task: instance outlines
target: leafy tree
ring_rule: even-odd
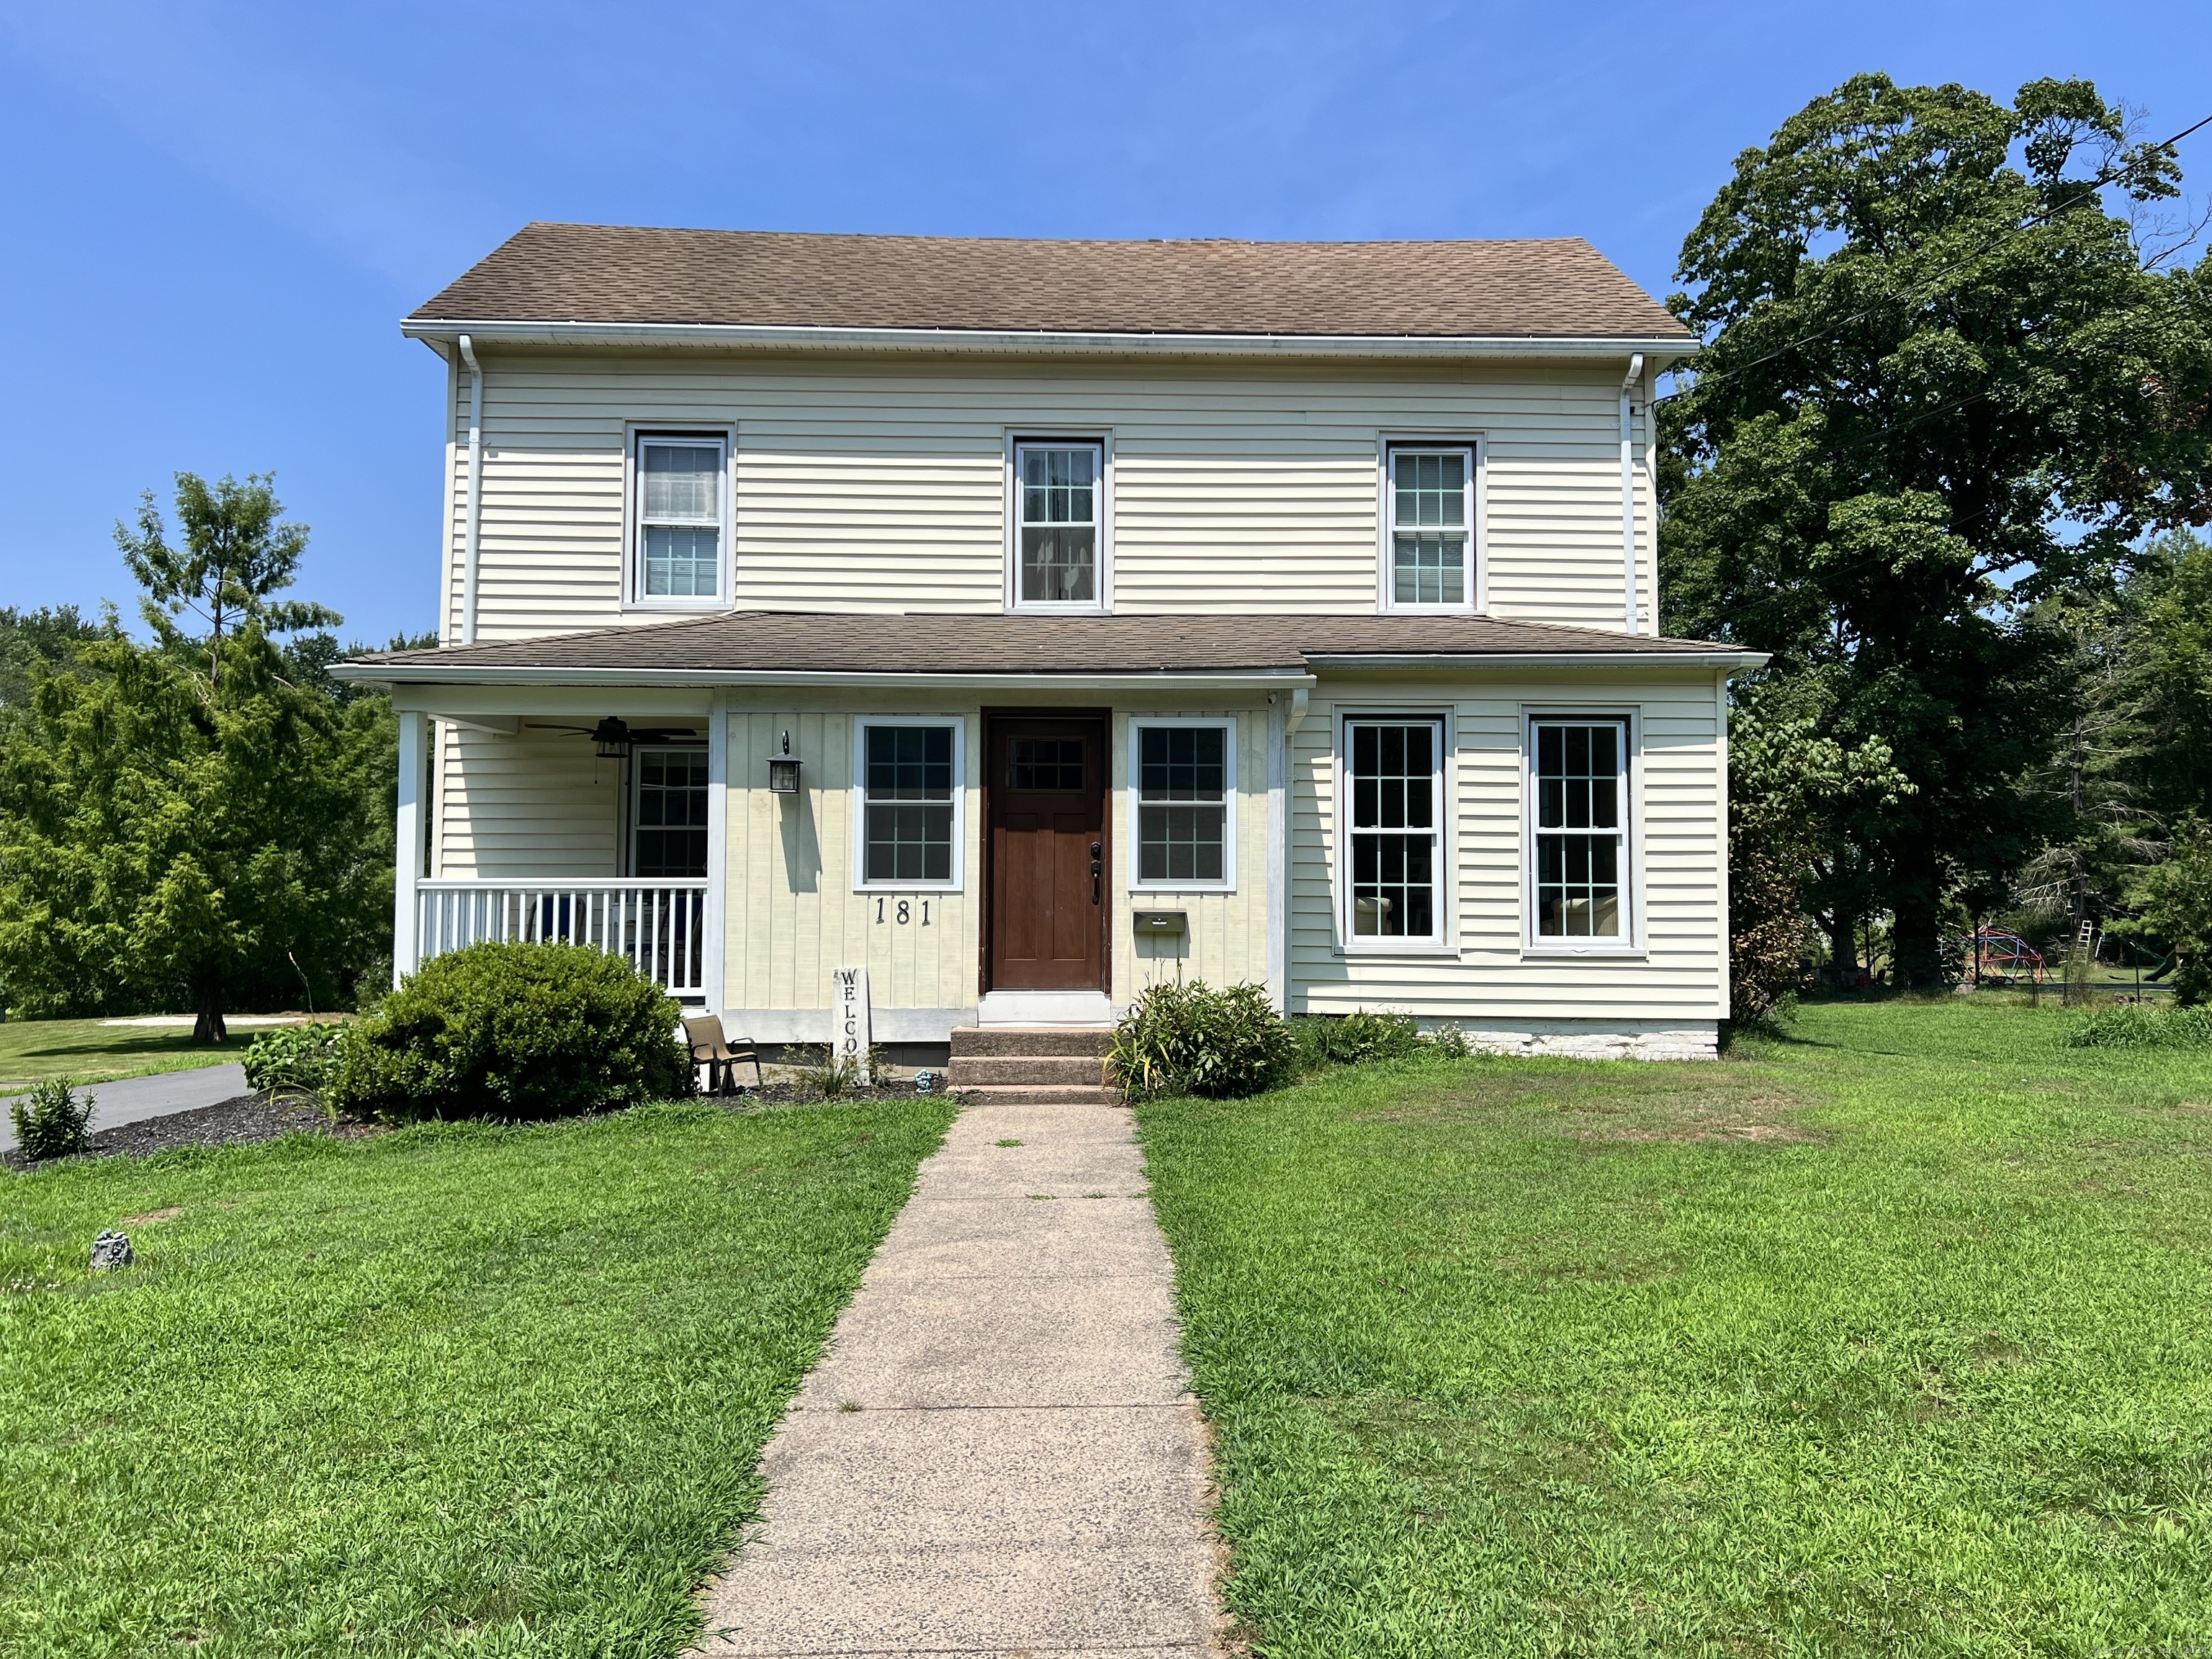
[[[29,709],[34,671],[40,667],[54,668],[69,665],[77,647],[94,640],[113,637],[120,632],[112,614],[95,623],[86,620],[72,605],[31,611],[0,606],[0,726],[23,716]]]
[[[2130,142],[2120,113],[2085,82],[2033,82],[2008,106],[1957,86],[1907,88],[1863,75],[1789,118],[1765,148],[1747,152],[1684,246],[1679,276],[1695,289],[1669,303],[1709,340],[1686,387],[1663,405],[1664,580],[1670,630],[1735,641],[1776,653],[1775,675],[1812,681],[1821,732],[1850,748],[1879,738],[1913,788],[1837,819],[1824,898],[1840,951],[1866,902],[1888,909],[1900,981],[1931,984],[1943,973],[1939,939],[1951,904],[1993,902],[2036,843],[2039,814],[2016,781],[2049,755],[2065,642],[2027,623],[2021,607],[2122,562],[2145,531],[2212,517],[2212,289],[2202,268],[2168,270],[2112,203],[2139,208],[2176,193],[2179,167],[2170,149]]]
[[[178,486],[186,550],[169,550],[149,505],[136,539],[119,531],[160,642],[143,647],[112,628],[72,643],[67,672],[34,661],[28,709],[0,735],[0,981],[11,1015],[112,1012],[185,1005],[197,1011],[196,1040],[224,1041],[226,1010],[258,1004],[331,1006],[390,948],[392,782],[397,726],[383,698],[342,702],[325,690],[319,665],[278,649],[270,632],[338,620],[323,606],[267,599],[292,580],[306,532],[284,523],[266,477],[208,488],[186,473]],[[187,615],[209,626],[204,637],[185,630]]]
[[[1819,733],[1816,718],[1790,703],[1796,688],[1786,684],[1756,686],[1741,694],[1729,716],[1729,894],[1731,1001],[1734,1019],[1743,1024],[1767,1024],[1787,1009],[1800,981],[1806,934],[1806,890],[1820,872],[1823,851],[1834,839],[1832,825],[1839,813],[1866,806],[1887,807],[1914,787],[1893,764],[1883,740],[1871,737],[1853,750]]]
[[[2170,817],[2193,811],[2212,817],[2212,544],[2185,530],[2154,540],[2138,560],[2125,589],[2132,612],[2130,653],[2140,692],[2140,716],[2146,727],[2138,764],[2142,792],[2151,808]]]
[[[220,678],[225,640],[249,624],[268,635],[335,626],[343,620],[336,612],[314,603],[269,598],[293,583],[309,534],[307,526],[283,521],[270,474],[249,474],[242,483],[228,476],[211,486],[192,472],[177,473],[175,504],[183,545],[172,548],[152,490],[143,495],[136,534],[118,522],[114,535],[129,568],[145,591],[141,611],[160,642],[171,648],[191,647],[204,653],[210,687]],[[195,634],[182,624],[188,617],[204,625],[204,634]]]
[[[2212,822],[2191,812],[2177,825],[2169,857],[2142,873],[2131,895],[2136,912],[2130,931],[2155,938],[2173,949],[2180,960],[2173,979],[2177,997],[2185,1006],[2212,1000]]]

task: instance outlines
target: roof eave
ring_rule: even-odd
[[[1316,678],[1302,667],[1291,665],[1213,670],[1160,670],[960,672],[594,667],[351,662],[335,665],[329,671],[335,678],[366,684],[512,685],[518,684],[659,688],[692,686],[861,688],[923,684],[936,690],[1043,690],[1076,686],[1182,690],[1242,687],[1311,686]]]
[[[1200,333],[790,326],[648,322],[623,323],[410,318],[401,320],[402,334],[442,348],[465,333],[477,343],[574,348],[675,347],[771,352],[823,351],[971,355],[1249,356],[1390,359],[1617,359],[1640,353],[1658,369],[1694,355],[1700,342],[1677,335],[1560,336],[1398,336]]]
[[[1304,653],[1309,667],[1316,670],[1450,671],[1509,667],[1531,668],[1660,666],[1751,671],[1766,664],[1770,654],[1749,651],[1710,650],[1630,650],[1605,652],[1417,653],[1370,653],[1312,652]]]

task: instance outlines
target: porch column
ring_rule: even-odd
[[[396,836],[395,902],[392,963],[394,986],[416,966],[417,884],[422,866],[425,828],[422,801],[428,719],[422,712],[399,713]]]
[[[707,1012],[719,1015],[724,1010],[724,965],[726,939],[726,883],[728,866],[729,723],[726,696],[718,693],[712,702],[708,729],[708,773],[707,881],[703,920],[706,933],[702,968],[702,990]]]

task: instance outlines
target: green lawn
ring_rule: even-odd
[[[2062,1010],[1871,1003],[1807,1008],[1791,1042],[1753,1044],[1704,1066],[1500,1060],[1337,1073],[1254,1103],[1164,1102],[1140,1118],[1159,1211],[1177,1261],[1188,1356],[1218,1437],[1232,1605],[1268,1656],[2212,1653],[2212,1054],[2064,1049]]]
[[[0,1651],[11,1656],[194,1655],[196,1659],[316,1654],[672,1655],[698,1631],[691,1595],[757,1508],[759,1450],[951,1115],[942,1101],[739,1113],[678,1105],[535,1129],[430,1125],[356,1143],[296,1138],[258,1147],[76,1164],[0,1179]],[[135,1240],[137,1266],[96,1278],[83,1265],[94,1233],[122,1222]]]
[[[106,1026],[95,1019],[0,1022],[0,1082],[28,1083],[65,1075],[78,1082],[98,1082],[154,1073],[196,1068],[239,1060],[258,1027],[234,1027],[228,1045],[193,1045],[191,1029]]]

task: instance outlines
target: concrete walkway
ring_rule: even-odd
[[[233,1062],[144,1076],[83,1086],[75,1091],[81,1100],[87,1092],[94,1097],[94,1109],[90,1126],[93,1133],[130,1122],[204,1108],[249,1092],[241,1065]],[[0,1109],[0,1151],[12,1150],[16,1143],[11,1117]],[[16,1085],[0,1089],[0,1097],[13,1097],[28,1085]]]
[[[1211,1653],[1218,1629],[1214,1550],[1206,1527],[1206,1445],[1176,1346],[1170,1263],[1153,1217],[1127,1112],[1097,1103],[967,1105],[865,1275],[861,1288],[768,1449],[769,1490],[763,1527],[705,1593],[706,1655],[877,1655],[1195,1656]]]

